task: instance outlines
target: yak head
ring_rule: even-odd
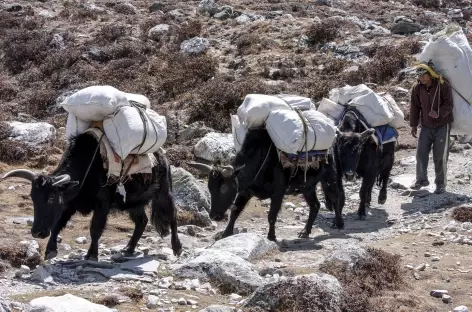
[[[25,179],[31,182],[31,191],[30,195],[33,202],[34,210],[34,218],[33,225],[31,229],[31,235],[35,238],[39,238],[43,239],[49,236],[53,226],[60,216],[62,212],[63,192],[78,184],[78,182],[71,181],[71,177],[67,174],[55,176],[39,175],[29,170],[23,169],[10,171],[1,178],[2,181],[8,178],[20,178]]]
[[[336,142],[336,148],[337,154],[339,158],[342,174],[347,181],[354,181],[356,178],[356,173],[358,164],[360,160],[360,157],[364,144],[375,131],[374,129],[368,129],[361,133],[349,132],[343,132],[337,131]]]
[[[226,218],[226,212],[231,208],[236,196],[238,192],[238,183],[237,174],[244,166],[235,169],[231,165],[221,166],[211,166],[200,163],[188,163],[188,165],[208,175],[208,187],[211,198],[210,218],[215,221],[221,221]]]

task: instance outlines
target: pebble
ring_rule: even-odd
[[[435,256],[431,258],[431,261],[436,262],[440,261],[440,257],[439,256]]]
[[[153,295],[149,295],[147,299],[147,303],[146,305],[148,309],[154,309],[158,307],[159,299],[158,297]]]
[[[417,271],[425,271],[426,267],[426,265],[427,264],[423,263],[419,265],[414,269]]]
[[[75,239],[75,242],[78,244],[87,244],[87,238],[85,237],[79,237]]]
[[[459,306],[455,308],[454,308],[453,312],[469,312],[469,309],[465,306]]]
[[[431,257],[431,253],[427,252],[425,252],[424,257]]]
[[[447,304],[452,303],[452,297],[448,295],[444,294],[442,297],[442,301]]]
[[[192,309],[193,307],[198,305],[198,302],[194,300],[187,300],[187,304],[192,306]]]
[[[187,305],[187,300],[184,298],[179,298],[178,300],[178,304],[181,305]]]
[[[432,290],[430,293],[431,296],[438,298],[442,298],[442,296],[446,294],[447,296],[448,292],[447,290]]]

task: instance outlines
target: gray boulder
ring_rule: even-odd
[[[50,124],[45,122],[29,123],[18,122],[8,122],[7,124],[11,127],[11,131],[8,138],[9,140],[22,142],[32,146],[42,145],[43,144],[52,143],[55,139],[56,135],[56,131],[55,127]]]
[[[318,309],[324,311],[332,311],[341,312],[341,302],[342,286],[336,278],[327,274],[311,274],[299,276],[285,280],[268,284],[260,287],[253,293],[244,305],[245,308],[260,308],[266,311],[275,311],[285,306],[290,305],[297,311],[304,311],[306,308],[306,304],[315,305],[319,304]],[[323,302],[314,299],[323,298]],[[296,304],[299,306],[292,306]],[[313,296],[316,298],[311,298]]]
[[[181,209],[190,212],[194,214],[196,219],[201,222],[205,226],[211,225],[211,221],[208,212],[210,209],[210,194],[206,185],[200,182],[190,173],[183,168],[171,166],[173,185],[173,194],[176,205]]]
[[[367,256],[367,251],[360,246],[354,243],[350,243],[335,251],[324,261],[329,262],[336,261],[341,261],[347,263],[351,267],[355,265],[359,260]]]
[[[200,312],[233,312],[236,310],[232,307],[230,307],[219,305],[212,305],[210,306],[205,308],[199,311]]]
[[[148,38],[149,38],[156,41],[160,41],[162,37],[169,33],[170,29],[170,25],[166,24],[160,24],[151,28],[148,33]]]
[[[156,3],[151,4],[149,8],[149,11],[150,13],[163,10],[165,7],[165,5],[164,4],[159,2],[154,2]]]
[[[407,35],[413,34],[417,32],[421,31],[422,27],[419,25],[413,22],[407,20],[403,20],[401,19],[394,23],[394,24],[391,28],[391,30],[392,34]]]
[[[234,254],[246,260],[252,260],[261,256],[268,252],[278,250],[278,247],[276,243],[268,240],[268,239],[259,235],[252,233],[243,233],[239,234],[219,240],[212,245],[211,249],[214,250],[226,251]]]
[[[234,135],[230,134],[212,132],[207,134],[195,145],[194,149],[194,153],[196,157],[206,160],[210,162],[220,162],[224,164],[228,164],[235,157],[236,153],[234,146],[234,141],[233,136]]]
[[[182,42],[180,46],[181,52],[185,54],[192,55],[199,55],[205,53],[208,48],[209,48],[210,44],[208,39],[200,37],[196,37],[189,39]]]
[[[32,307],[34,312],[112,312],[112,310],[102,305],[95,304],[89,301],[79,297],[74,296],[70,294],[65,295],[56,297],[42,297],[35,299],[30,302],[30,306]]]
[[[201,0],[198,6],[198,12],[202,14],[213,16],[218,10],[218,6],[215,2],[214,0]]]
[[[173,271],[175,276],[182,278],[186,278],[212,281],[216,282],[219,286],[225,289],[231,289],[235,292],[242,295],[246,295],[252,292],[258,287],[264,283],[263,279],[254,268],[253,265],[240,257],[226,251],[210,250],[203,250],[194,258],[183,264],[175,266]]]
[[[200,121],[198,121],[189,125],[183,130],[179,133],[177,140],[177,143],[181,144],[180,143],[195,139],[204,137],[206,135],[211,132],[214,132],[214,130],[210,128],[206,127],[204,123]]]

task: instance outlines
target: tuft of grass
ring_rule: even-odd
[[[128,297],[132,300],[136,302],[139,302],[143,297],[143,293],[141,289],[133,287],[123,287],[119,289],[119,292]]]
[[[8,262],[14,267],[21,267],[21,265],[25,265],[31,268],[34,268],[42,262],[41,256],[39,255],[32,257],[27,257],[27,246],[20,246],[12,244],[5,246],[0,246],[0,259]],[[42,251],[39,252],[42,254]]]
[[[341,26],[340,28],[339,21],[332,19],[327,19],[317,23],[313,24],[308,30],[306,36],[307,34],[309,44],[313,45],[324,44],[334,40],[340,36],[340,32]]]
[[[120,303],[117,297],[112,295],[104,295],[106,296],[102,296],[92,299],[93,303],[106,306],[107,307],[112,308],[120,304]]]
[[[454,210],[452,214],[452,218],[457,221],[462,222],[472,222],[472,207],[459,207],[455,209]]]

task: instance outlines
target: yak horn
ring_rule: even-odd
[[[68,184],[71,180],[71,179],[70,175],[66,174],[64,174],[59,176],[54,179],[56,181],[51,185],[54,186],[62,186]]]
[[[22,178],[32,182],[38,177],[37,174],[29,170],[25,169],[20,169],[16,170],[13,170],[4,175],[1,179],[2,180],[9,178]]]
[[[224,165],[226,166],[222,166],[218,167],[222,170],[222,173],[224,177],[228,177],[232,175],[234,172],[234,170],[233,166],[229,165]]]
[[[187,163],[187,164],[195,169],[196,169],[205,173],[210,173],[213,169],[214,168],[210,166],[205,164],[194,162],[192,162]]]

